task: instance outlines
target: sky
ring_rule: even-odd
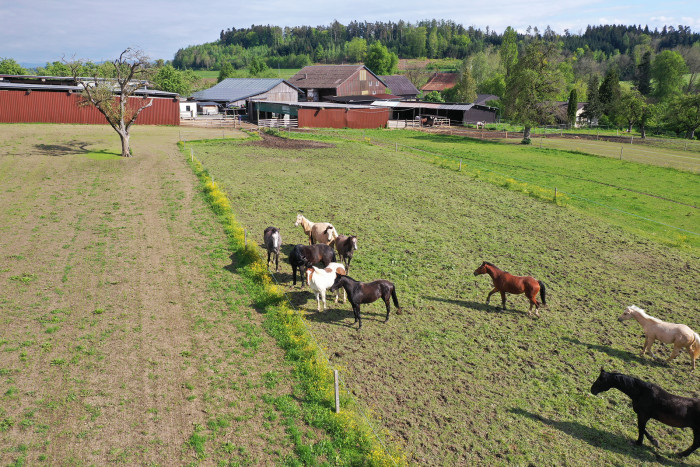
[[[343,24],[353,21],[382,22],[403,20],[412,23],[426,19],[443,19],[484,30],[488,27],[500,33],[509,25],[522,32],[529,26],[538,27],[542,32],[548,25],[558,34],[567,29],[573,34],[584,32],[587,25],[613,24],[638,25],[661,28],[665,25],[689,25],[694,32],[700,32],[700,0],[557,0],[502,0],[498,3],[487,1],[443,0],[436,2],[421,0],[356,0],[340,2],[333,0],[247,0],[120,0],[109,2],[90,0],[72,0],[68,2],[53,0],[0,0],[0,58],[11,58],[26,66],[36,66],[63,59],[112,60],[128,47],[141,49],[152,59],[171,60],[178,49],[193,45],[216,41],[222,29],[249,27],[254,24],[282,26],[327,25],[336,20]]]

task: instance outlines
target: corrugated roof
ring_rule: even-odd
[[[414,96],[420,92],[407,77],[403,75],[389,75],[387,76],[382,76],[380,77],[391,91],[395,95],[405,95]]]
[[[53,91],[74,92],[79,93],[83,91],[83,86],[68,85],[46,84],[20,83],[15,83],[0,81],[0,89],[11,90],[20,90]],[[174,98],[179,95],[176,93],[147,89],[136,89],[134,92],[135,95],[146,95],[146,96]]]
[[[382,82],[381,78],[373,73],[363,65],[317,65],[307,66],[303,68],[288,80],[292,84],[297,87],[303,89],[335,89],[350,78],[357,71],[364,68],[370,73]]]
[[[421,89],[428,92],[435,91],[442,91],[454,87],[459,79],[459,73],[435,73],[425,85]]]
[[[371,106],[411,109],[409,108],[424,109],[449,110],[455,110],[466,111],[471,109],[476,104],[448,104],[424,102],[401,102],[379,101],[374,101]]]
[[[211,88],[194,93],[193,96],[196,100],[200,100],[224,102],[233,102],[255,96],[269,91],[281,83],[286,81],[282,79],[268,78],[227,78]]]

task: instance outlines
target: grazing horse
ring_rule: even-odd
[[[296,285],[296,273],[298,268],[302,287],[304,284],[304,270],[313,264],[320,263],[325,267],[330,263],[336,261],[335,251],[329,246],[324,244],[306,245],[298,244],[293,249],[289,256],[289,261],[293,270],[293,285]]]
[[[309,244],[321,243],[330,245],[338,234],[332,224],[325,222],[319,222],[315,223],[310,221],[301,214],[299,213],[296,218],[294,227],[301,225],[305,233],[309,238]],[[330,232],[326,231],[330,228]]]
[[[694,436],[692,446],[676,455],[683,457],[687,456],[700,447],[700,399],[678,396],[669,393],[656,384],[646,382],[630,376],[613,372],[606,372],[601,368],[600,375],[591,388],[591,393],[595,395],[613,388],[620,390],[632,399],[632,406],[638,417],[638,434],[637,445],[642,445],[645,434],[655,447],[659,447],[658,443],[645,428],[648,421],[653,418],[667,425],[682,428],[688,427],[692,428]]]
[[[648,351],[652,357],[655,357],[651,349],[656,339],[667,344],[674,343],[674,348],[670,356],[666,361],[669,362],[679,355],[682,349],[686,348],[692,361],[692,369],[695,369],[695,361],[700,355],[700,336],[689,327],[683,324],[668,323],[649,315],[642,309],[634,305],[626,307],[624,312],[617,320],[621,322],[633,318],[642,326],[646,337],[645,343],[641,353],[642,356]]]
[[[385,322],[389,320],[390,304],[390,296],[393,300],[397,314],[401,314],[401,309],[398,303],[394,284],[386,280],[378,280],[367,283],[360,282],[353,279],[346,275],[337,275],[333,284],[329,290],[334,293],[338,288],[343,287],[347,294],[350,302],[352,306],[355,319],[354,323],[359,321],[358,330],[362,326],[360,314],[360,304],[372,303],[381,297],[386,304],[386,315]]]
[[[279,267],[278,262],[280,249],[282,241],[280,231],[277,227],[269,226],[264,231],[264,244],[267,251],[268,252],[267,265],[269,269],[271,255],[274,255],[274,259],[276,267],[276,272],[279,272]]]
[[[346,270],[343,264],[331,262],[326,267],[322,269],[312,266],[306,269],[306,281],[312,291],[315,294],[317,302],[317,308],[320,313],[321,310],[321,298],[323,302],[323,310],[326,310],[326,290],[332,286],[337,275],[346,275]],[[335,303],[338,303],[339,297],[337,289],[335,292]],[[343,304],[347,299],[347,291],[344,295]]]
[[[357,250],[357,237],[355,236],[338,235],[335,241],[335,247],[341,260],[344,262],[347,271],[349,271],[349,266],[353,256],[355,250]]]
[[[545,294],[545,284],[541,281],[539,281],[530,276],[514,276],[507,272],[501,270],[491,263],[487,262],[483,262],[481,266],[474,271],[474,275],[489,274],[492,279],[494,288],[489,293],[486,300],[487,305],[492,294],[496,292],[500,292],[502,300],[503,309],[506,310],[506,293],[515,294],[520,294],[525,293],[530,302],[530,308],[528,312],[528,316],[532,316],[532,308],[535,307],[535,315],[539,317],[539,304],[536,297],[539,291],[542,301],[542,305],[546,305]]]

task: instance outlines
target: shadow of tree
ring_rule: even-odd
[[[90,143],[73,140],[61,145],[55,144],[38,144],[34,145],[36,152],[41,155],[52,156],[63,156],[71,154],[84,154],[90,152],[86,147]],[[97,153],[101,151],[93,151]]]

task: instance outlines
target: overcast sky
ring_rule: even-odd
[[[403,20],[412,23],[424,19],[447,19],[483,30],[488,26],[500,33],[509,25],[523,32],[529,25],[544,30],[548,25],[559,34],[568,28],[572,34],[584,31],[587,25],[612,24],[642,24],[651,28],[682,24],[700,32],[700,0],[557,0],[504,0],[500,1],[428,0],[349,1],[291,0],[171,0],[126,0],[109,2],[90,0],[74,0],[67,2],[52,0],[0,0],[0,58],[12,58],[21,63],[38,64],[73,57],[98,61],[115,58],[127,47],[141,48],[153,59],[171,60],[179,48],[217,40],[222,29],[248,27],[254,24],[266,24],[282,26],[327,25],[336,19],[344,25],[353,20],[370,22]]]

